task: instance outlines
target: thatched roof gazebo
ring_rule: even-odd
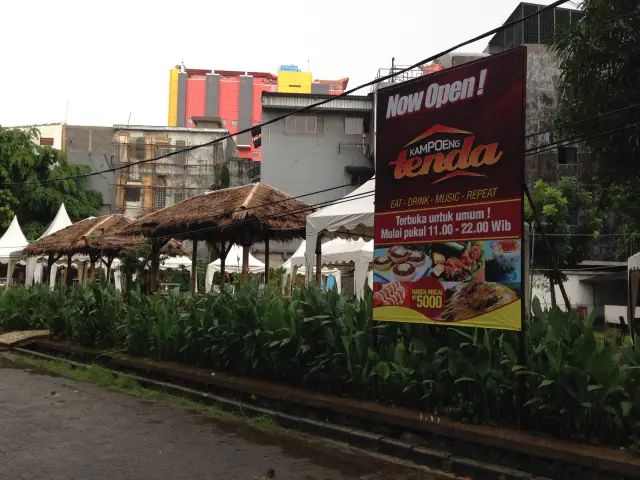
[[[243,282],[247,281],[249,246],[254,243],[265,242],[265,282],[268,281],[269,259],[269,240],[289,241],[305,236],[306,216],[312,211],[309,205],[265,183],[258,183],[209,192],[187,199],[179,203],[151,213],[134,221],[131,225],[124,229],[123,234],[144,236],[153,239],[152,278],[152,290],[155,290],[157,273],[159,264],[158,255],[161,247],[167,239],[177,235],[194,241],[193,255],[195,264],[197,241],[206,241],[219,255],[221,262],[221,270],[224,274],[226,256],[233,244],[243,245]]]
[[[34,256],[47,255],[49,268],[62,257],[67,256],[67,271],[70,271],[73,255],[81,254],[89,256],[92,264],[99,260],[104,262],[109,273],[113,261],[120,251],[126,248],[133,248],[136,244],[147,240],[143,237],[122,237],[122,231],[133,222],[123,215],[107,215],[109,216],[92,217],[79,221],[48,236],[42,237],[25,248],[22,253],[26,256]],[[165,245],[164,253],[173,256],[181,256],[187,253],[180,242],[172,240]],[[71,284],[71,276],[67,275],[67,284]]]

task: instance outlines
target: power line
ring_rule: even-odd
[[[325,201],[310,205],[298,210],[291,210],[266,217],[246,220],[239,222],[233,222],[232,226],[228,225],[224,227],[215,226],[186,232],[156,237],[150,237],[138,242],[134,242],[130,246],[144,243],[150,240],[158,240],[177,237],[210,231],[214,231],[223,228],[234,228],[239,225],[257,220],[261,221],[297,213],[314,210],[321,207],[339,204],[363,198],[367,198],[375,195],[375,192],[361,192],[361,193],[335,200]],[[284,203],[289,201],[346,187],[353,186],[351,183],[341,185],[307,193],[274,202],[270,202],[242,209],[238,209],[227,212],[222,212],[215,217],[228,215],[241,210],[245,211],[266,206],[270,206]],[[635,124],[627,124],[622,128],[610,131],[604,131],[586,138],[580,138],[576,139],[572,142],[563,141],[562,143],[566,144],[577,143],[583,140],[621,131],[634,125]],[[536,150],[527,155],[534,155],[549,150],[557,148],[554,144],[558,142],[553,142],[549,144],[541,146],[544,150],[531,149]],[[600,236],[612,236],[615,234],[604,234]],[[183,202],[189,201],[191,199],[185,199]],[[21,248],[21,246],[17,246],[14,248]],[[544,148],[550,146],[552,148]]]
[[[52,179],[1,184],[0,187],[23,185],[31,183],[46,183],[65,180],[84,178],[100,174],[109,173],[126,168],[137,165],[160,160],[175,155],[188,152],[200,148],[213,145],[240,134],[257,132],[263,127],[280,121],[294,115],[309,111],[315,108],[351,94],[361,89],[372,86],[424,65],[445,55],[487,37],[495,34],[555,8],[567,2],[569,0],[558,0],[544,7],[531,14],[504,24],[496,28],[465,41],[407,67],[402,68],[389,74],[375,79],[338,94],[312,104],[297,109],[251,127],[239,131],[233,134],[228,134],[206,143],[187,147],[181,150],[172,152],[149,159],[141,160],[98,172]]]
[[[543,130],[530,134],[526,135],[525,138],[529,138],[547,133],[550,133],[557,130],[561,130],[588,122],[626,111],[635,108],[640,107],[640,104],[635,104],[625,107],[621,108],[601,114],[596,115],[588,118],[573,122],[560,125],[556,127]]]
[[[631,123],[625,124],[621,127],[602,131],[596,134],[584,136],[573,137],[573,141],[562,141],[556,142],[531,149],[525,151],[527,157],[528,156],[537,155],[557,148],[564,145],[571,145],[596,138],[621,132],[630,128],[637,126],[640,122],[640,120]]]

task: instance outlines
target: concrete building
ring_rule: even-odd
[[[119,171],[116,190],[116,205],[119,211],[130,217],[136,217],[179,202],[186,198],[200,194],[208,190],[248,184],[257,173],[255,164],[251,161],[238,158],[235,143],[230,139],[225,139],[218,143],[171,156],[164,159],[125,168]],[[195,117],[196,128],[179,127],[114,125],[114,134],[117,151],[117,165],[122,166],[139,161],[149,159],[192,146],[207,143],[228,134],[228,130],[221,127],[219,119],[200,118]]]
[[[302,72],[296,65],[283,65],[276,74],[264,72],[194,69],[177,66],[170,71],[168,126],[195,127],[194,117],[221,117],[224,126],[233,134],[261,122],[262,117],[261,92],[278,92],[337,94],[345,90],[349,79],[331,80],[313,80],[311,72]],[[239,157],[261,162],[262,156],[260,148],[254,148],[249,132],[236,136]]]
[[[323,105],[304,115],[296,115],[262,128],[263,160],[261,166],[261,180],[293,196],[349,184],[357,185],[373,175],[372,149],[370,143],[370,135],[372,120],[372,98],[365,96],[346,96]],[[289,111],[327,99],[328,95],[276,93],[264,93],[262,97],[263,120],[268,121]],[[356,186],[346,186],[339,189],[307,196],[301,199],[310,204],[335,200],[351,192]]]
[[[523,45],[530,45],[535,44],[542,45],[550,43],[553,39],[555,34],[576,23],[585,15],[582,11],[568,8],[556,7],[499,32],[492,37],[484,52],[488,54],[494,54]],[[505,23],[509,23],[533,14],[546,6],[522,1],[509,16]]]
[[[301,200],[309,204],[329,202],[343,197],[374,174],[371,142],[373,99],[369,96],[346,96],[323,105],[304,115],[296,115],[262,128],[262,145],[261,180],[293,196],[298,196],[325,189],[332,190],[302,197]],[[263,121],[268,121],[287,112],[331,97],[326,94],[309,94],[266,92],[262,94],[262,109]],[[273,244],[270,249],[272,265],[277,266],[296,250],[298,242],[285,245]],[[253,253],[260,259],[264,259],[262,246],[256,245]]]
[[[113,140],[113,127],[69,125],[65,123],[51,123],[53,124],[32,125],[38,132],[37,141],[39,145],[52,147],[61,150],[66,153],[69,162],[78,165],[86,165],[94,172],[103,171],[113,167],[116,155],[116,150]],[[115,192],[116,174],[112,172],[87,177],[87,188],[95,190],[102,194],[102,203],[100,209],[100,215],[107,215],[116,212]],[[15,128],[27,128],[25,127],[11,127]]]

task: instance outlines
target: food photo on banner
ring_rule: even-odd
[[[523,229],[524,141],[524,111],[526,48],[516,49],[379,90],[377,106],[374,280],[374,320],[441,324],[518,330],[522,329],[523,263],[522,238]]]

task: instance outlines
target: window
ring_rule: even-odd
[[[134,188],[128,187],[130,188],[125,188],[125,201],[128,202],[140,202],[141,198],[141,188],[137,187],[132,187]]]
[[[345,134],[360,134],[360,135],[364,133],[364,122],[363,118],[353,117],[345,117]]]
[[[315,133],[317,129],[317,118],[314,116],[303,116],[293,115],[285,119],[285,131],[291,133]]]
[[[53,146],[54,144],[54,140],[53,138],[41,137],[39,143],[42,146]]]
[[[558,164],[563,165],[577,165],[578,161],[577,156],[577,147],[558,147]]]
[[[236,126],[238,125],[238,121],[236,120],[232,120],[231,122],[232,126]]]
[[[253,157],[256,158],[259,156],[259,152],[257,151],[253,151],[252,154]]]
[[[174,192],[173,197],[173,203],[176,204],[181,202],[182,200],[183,202],[183,196],[182,192]]]
[[[141,142],[137,142],[135,148],[135,159],[138,160],[142,160],[146,159],[146,144],[144,143],[144,139],[138,139],[143,141]]]
[[[154,208],[157,209],[161,209],[165,207],[166,205],[166,189],[162,187],[156,189],[154,201]]]
[[[174,161],[170,163],[174,163],[178,165],[184,165],[186,162],[186,152],[182,152],[180,153],[176,153],[173,157]],[[174,150],[178,151],[183,150],[186,146],[186,141],[184,140],[177,140],[175,141],[176,149]]]

